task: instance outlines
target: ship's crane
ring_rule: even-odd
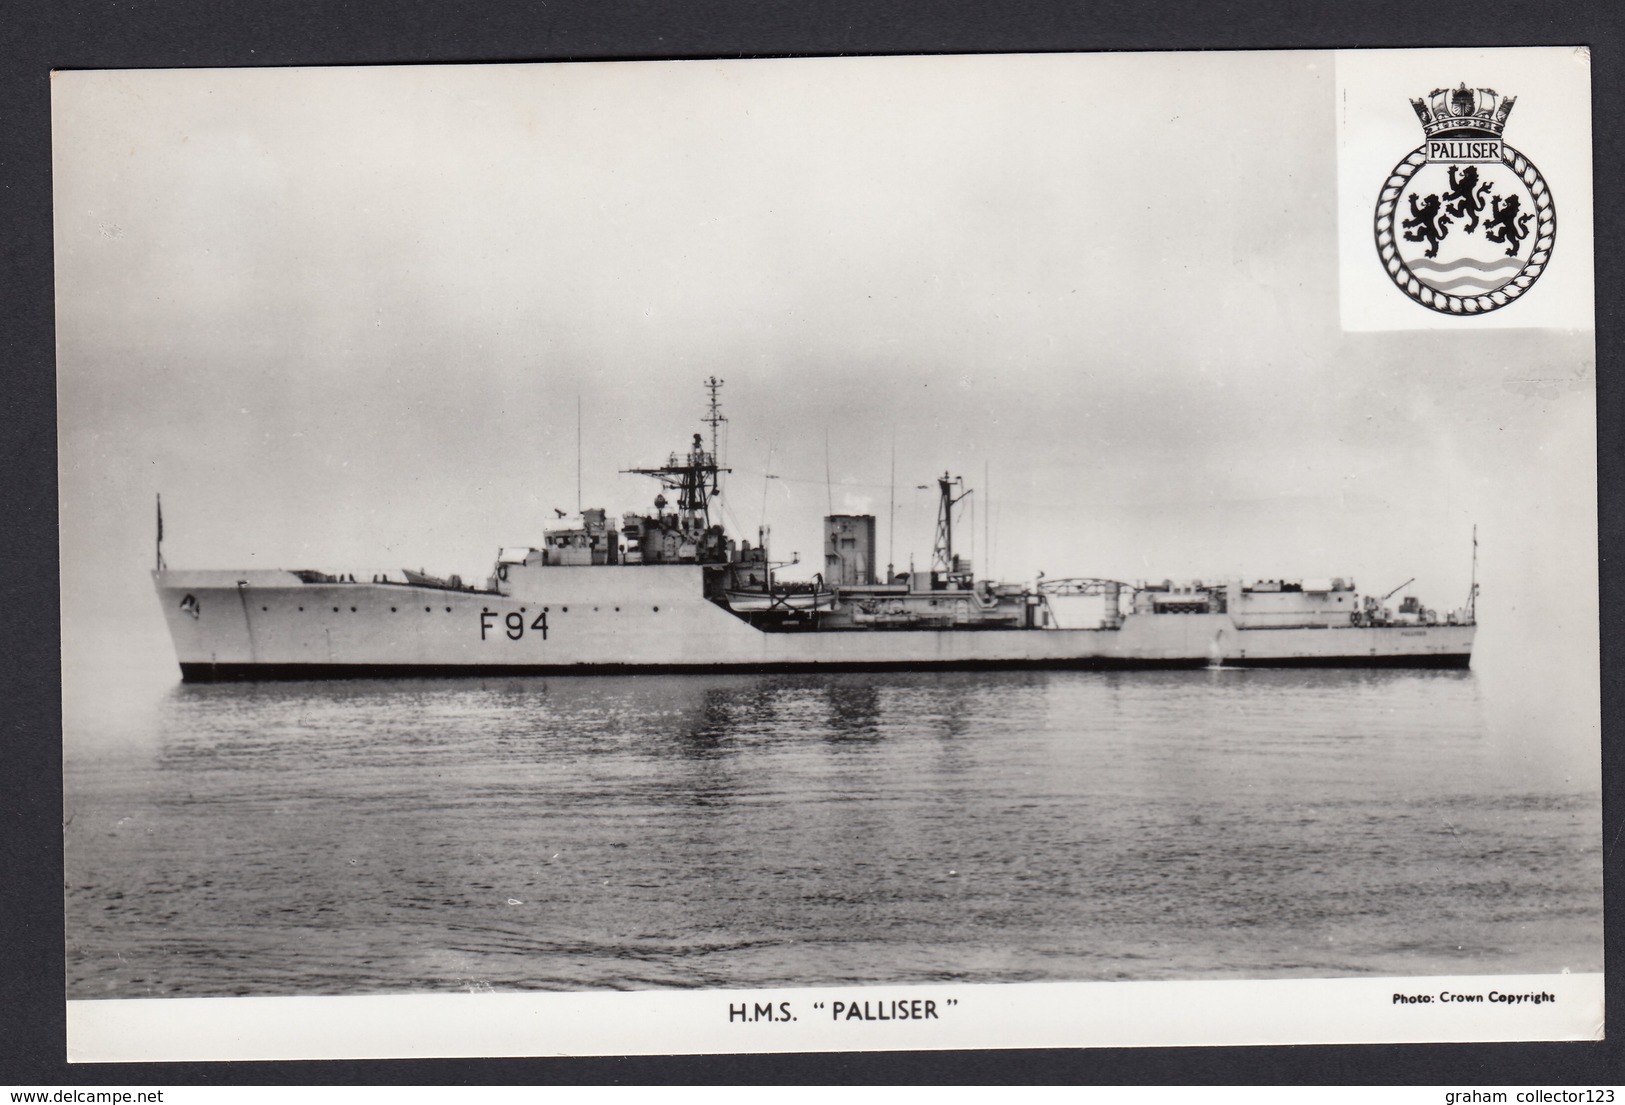
[[[1414,576],[1394,588],[1380,599],[1378,603],[1385,603],[1395,594],[1410,584],[1414,582],[1415,578]]]

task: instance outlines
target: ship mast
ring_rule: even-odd
[[[1472,539],[1472,563],[1470,589],[1466,612],[1469,624],[1476,624],[1476,599],[1478,592],[1478,586],[1476,582],[1476,571],[1478,551],[1477,530],[1476,523],[1473,528]]]
[[[708,413],[702,421],[710,426],[711,436],[711,452],[714,463],[720,456],[718,441],[718,426],[728,420],[721,413],[718,393],[724,382],[713,375],[704,382],[709,394]],[[713,468],[710,494],[714,496],[720,494],[720,487],[717,474],[722,470]]]
[[[894,569],[896,497],[896,468],[895,429],[893,429],[891,449],[890,492],[890,510],[888,522],[888,560],[886,580],[888,584],[893,582],[895,574]]]
[[[963,488],[963,477],[950,477],[946,472],[937,479],[939,487],[939,506],[936,536],[933,552],[932,572],[941,574],[946,578],[953,578],[961,575],[958,558],[953,551],[953,507],[973,492],[965,489],[955,497],[954,488]]]
[[[720,474],[732,470],[718,466],[716,448],[718,426],[727,420],[721,413],[717,392],[724,382],[713,377],[704,383],[710,392],[709,412],[702,421],[711,426],[712,446],[710,451],[706,450],[703,435],[695,433],[687,456],[671,453],[666,465],[656,468],[638,468],[622,470],[624,474],[640,474],[654,477],[666,488],[677,492],[679,524],[684,533],[696,540],[712,527],[709,512],[710,499],[720,494]]]

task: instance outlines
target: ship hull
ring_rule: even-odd
[[[1358,668],[1469,669],[1471,654],[1310,657],[1248,660],[1217,665],[1207,659],[1158,659],[1089,657],[1028,660],[947,660],[931,662],[783,662],[764,664],[501,664],[497,665],[287,664],[241,664],[193,663],[181,665],[183,681],[191,683],[253,681],[421,678],[425,679],[564,675],[767,674],[815,671],[840,672],[934,670],[957,671],[996,670],[1153,670],[1213,668]]]
[[[185,681],[517,675],[570,673],[769,672],[808,670],[1039,668],[1103,669],[1224,667],[1468,667],[1474,626],[1241,628],[1225,613],[1130,616],[1117,628],[979,628],[764,631],[703,598],[702,569],[691,565],[553,568],[512,578],[501,593],[386,583],[310,583],[287,571],[159,571],[153,575]]]

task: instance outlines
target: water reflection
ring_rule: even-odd
[[[1600,865],[1594,788],[1543,766],[1561,732],[1491,741],[1490,700],[1471,672],[1196,670],[1173,672],[976,672],[626,677],[185,685],[155,691],[142,756],[76,762],[68,776],[70,990],[75,995],[343,992],[459,986],[577,988],[880,981],[1358,973],[1600,966]]]
[[[764,761],[782,743],[813,738],[832,748],[870,748],[918,733],[938,742],[936,768],[950,774],[970,767],[977,756],[954,757],[954,744],[988,742],[1008,733],[1069,733],[1072,739],[1107,744],[1128,732],[1159,725],[1161,741],[1208,740],[1216,730],[1237,730],[1236,741],[1246,746],[1316,734],[1368,741],[1373,734],[1440,735],[1486,728],[1478,683],[1471,671],[1291,670],[1208,670],[1161,672],[1084,672],[832,674],[695,677],[557,677],[462,681],[346,681],[301,683],[180,685],[167,690],[156,713],[156,764],[161,770],[192,771],[212,763],[238,769],[342,771],[392,767],[483,764],[517,770],[558,763],[587,764],[601,758],[609,775],[626,756],[648,763],[670,760],[696,764],[745,755]]]
[[[830,682],[824,692],[827,705],[827,732],[824,738],[832,743],[876,741],[881,740],[882,689],[873,679],[864,678],[859,680]]]
[[[698,701],[679,715],[679,724],[674,727],[678,740],[677,747],[684,757],[701,760],[713,758],[738,750],[729,746],[738,729],[741,711],[735,689],[711,686],[700,691]]]

